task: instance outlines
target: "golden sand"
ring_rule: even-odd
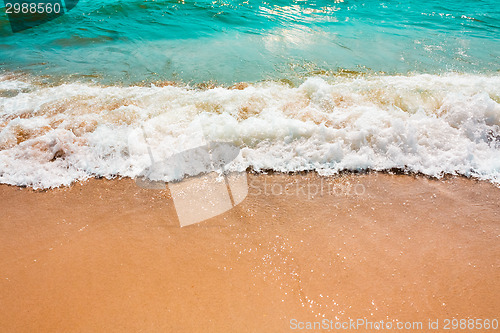
[[[140,189],[132,180],[94,180],[67,188],[43,191],[0,185],[0,332],[289,332],[293,320],[300,322],[327,320],[343,322],[364,318],[368,321],[422,322],[425,332],[429,320],[439,320],[441,329],[445,318],[499,318],[500,309],[500,189],[489,183],[461,178],[434,181],[424,177],[385,174],[351,175],[328,180],[313,173],[298,175],[247,175],[252,187],[246,199],[234,209],[201,223],[180,228],[170,192]],[[305,189],[312,184],[324,186],[328,182],[341,185],[336,192],[313,194],[304,190],[279,194],[279,188]]]

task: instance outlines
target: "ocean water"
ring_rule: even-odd
[[[314,170],[326,175],[346,170],[385,170],[394,168],[438,177],[454,174],[476,177],[500,184],[500,8],[496,1],[324,1],[142,1],[81,0],[74,9],[58,19],[25,31],[13,34],[4,11],[0,8],[0,183],[46,188],[64,185],[91,177],[137,176],[151,163],[147,149],[133,140],[147,132],[149,145],[165,157],[210,141],[230,142],[242,151],[228,167],[232,170],[273,170],[286,172]],[[164,180],[173,180],[172,175],[164,175]]]

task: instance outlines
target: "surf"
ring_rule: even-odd
[[[438,177],[449,174],[481,178],[500,184],[500,76],[449,73],[444,75],[353,76],[319,77],[308,78],[296,87],[276,81],[240,85],[238,89],[225,86],[154,85],[144,86],[108,86],[84,83],[68,83],[53,85],[13,75],[0,78],[0,183],[41,188],[57,187],[93,177],[136,177],[151,165],[149,150],[153,149],[159,161],[210,142],[225,142],[239,148],[239,155],[226,168],[232,171],[246,170],[292,172],[315,170],[323,175],[333,175],[343,171],[384,170],[396,169]],[[156,175],[154,180],[171,181],[179,177],[168,173]],[[148,137],[147,143],[132,138],[142,136],[145,130]]]

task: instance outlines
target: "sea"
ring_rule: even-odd
[[[13,32],[4,8],[0,6],[0,183],[42,189],[65,186],[94,177],[114,178],[139,176],[152,164],[151,151],[164,159],[211,142],[222,142],[238,148],[238,155],[225,166],[228,171],[279,172],[315,171],[326,176],[342,172],[393,171],[422,174],[438,178],[448,175],[458,175],[486,180],[500,186],[500,7],[497,0],[410,0],[404,1],[348,0],[243,1],[137,0],[80,0],[71,11],[46,23],[18,32]],[[155,180],[178,180],[176,175],[165,173]]]

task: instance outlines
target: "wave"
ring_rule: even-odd
[[[229,143],[239,148],[239,155],[227,166],[230,171],[241,171],[251,168],[256,171],[271,170],[285,172],[314,170],[323,175],[332,175],[344,170],[387,170],[395,168],[437,177],[448,174],[475,177],[500,184],[500,75],[471,75],[450,73],[443,75],[386,76],[382,75],[322,77],[309,78],[296,87],[277,82],[245,83],[232,87],[158,85],[144,86],[104,86],[86,83],[45,84],[39,79],[11,74],[0,76],[0,183],[37,188],[53,188],[93,177],[136,177],[151,165],[151,151],[161,159],[212,142]],[[165,173],[155,180],[171,181],[176,179],[176,175]]]

